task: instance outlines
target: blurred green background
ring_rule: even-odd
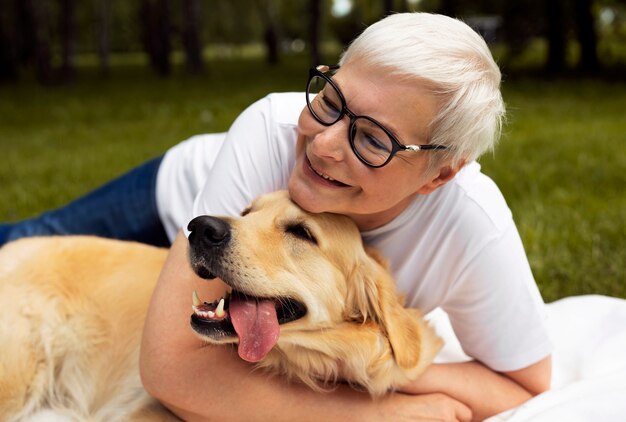
[[[537,281],[547,302],[564,296],[595,293],[626,297],[626,95],[624,2],[555,2],[561,5],[562,57],[554,59],[554,34],[550,35],[550,13],[542,2],[522,1],[538,14],[516,22],[518,34],[505,32],[512,12],[505,2],[467,2],[462,9],[456,2],[400,1],[391,2],[357,1],[266,1],[225,2],[146,0],[135,2],[94,1],[88,6],[75,4],[70,55],[62,18],[71,0],[38,2],[17,2],[0,6],[0,80],[0,149],[6,164],[0,167],[0,221],[15,221],[61,205],[193,135],[225,130],[248,104],[272,91],[303,91],[310,63],[334,63],[346,42],[367,24],[384,14],[391,3],[392,10],[444,11],[474,22],[488,40],[504,74],[503,93],[508,109],[508,123],[497,152],[481,159],[484,171],[497,182],[513,211]],[[168,15],[166,65],[146,45],[146,22],[136,16],[167,13]],[[14,13],[25,4],[47,7],[31,20],[48,19],[43,35],[19,36]],[[594,24],[596,61],[587,63],[589,52],[583,53],[579,7],[588,4]],[[201,65],[195,67],[190,59],[193,53],[183,42],[186,24],[185,11],[195,4]],[[24,47],[33,42],[47,43],[48,65],[42,65],[35,47]],[[102,52],[102,7],[108,7],[107,48]],[[8,50],[7,39],[29,51],[18,54],[15,45]],[[272,37],[277,38],[276,51],[270,55]]]

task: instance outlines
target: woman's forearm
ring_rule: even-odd
[[[506,377],[491,370],[478,362],[465,362],[461,363],[434,364],[429,367],[419,379],[404,387],[401,391],[410,394],[443,393],[465,404],[472,410],[473,416],[476,420],[481,420],[517,406],[530,399],[532,395],[518,384]]]
[[[343,384],[330,392],[319,393],[302,384],[286,382],[282,377],[266,375],[252,369],[251,365],[240,360],[236,352],[225,346],[207,346],[192,353],[168,357],[164,353],[157,356],[142,356],[144,381],[149,392],[182,419],[189,422],[215,420],[240,421],[305,421],[334,420],[362,422],[377,421],[413,422],[438,420],[468,422],[472,419],[471,410],[462,403],[443,394],[412,395],[392,393],[378,399],[372,399],[366,393],[356,391]]]
[[[247,421],[264,420],[281,421],[296,420],[300,421],[335,420],[356,421],[373,420],[368,416],[377,416],[372,403],[368,396],[345,387],[341,387],[329,394],[317,393],[302,385],[295,383],[289,383],[279,377],[267,375],[259,371],[254,371],[250,364],[243,362],[225,346],[210,346],[193,353],[187,353],[171,367],[160,367],[161,372],[154,383],[146,383],[150,393],[184,420],[189,421],[221,420],[228,421]]]
[[[186,420],[226,420],[231,421],[274,420],[374,420],[383,403],[375,403],[365,394],[341,386],[331,394],[320,394],[295,383],[291,384],[279,377],[270,377],[259,371],[254,371],[252,365],[240,359],[234,349],[228,346],[206,346],[194,333],[190,325],[192,293],[196,289],[202,298],[218,298],[224,294],[225,286],[217,280],[202,280],[195,275],[188,264],[187,253],[187,239],[180,233],[171,249],[153,294],[145,324],[140,355],[140,368],[142,380],[147,391]]]
[[[252,365],[241,360],[234,349],[228,346],[206,346],[194,333],[190,326],[192,291],[197,290],[203,298],[218,298],[224,294],[225,286],[217,280],[202,280],[195,275],[187,262],[187,239],[179,234],[171,249],[153,295],[145,324],[141,350],[140,365],[142,380],[148,392],[187,420],[201,420],[209,418],[213,420],[286,420],[290,415],[292,420],[314,420],[319,416],[315,409],[323,403],[324,411],[338,419],[347,420],[355,419],[372,404],[368,396],[346,388],[340,388],[333,394],[325,395],[322,402],[320,394],[296,384],[290,384],[278,377],[270,377],[258,371],[253,371]]]
[[[322,420],[354,422],[385,421],[404,422],[430,422],[435,421],[468,422],[472,420],[471,410],[462,403],[443,394],[433,394],[413,395],[390,393],[380,399],[372,399],[365,393],[356,391],[345,385],[338,386],[333,392],[319,393],[302,384],[288,383],[276,376],[268,376],[250,370],[249,364],[240,362],[236,353],[230,353],[225,346],[215,346],[213,351],[201,350],[194,358],[177,361],[172,367],[162,367],[160,372],[149,391],[167,407],[182,419],[189,422],[202,421],[289,421],[318,421]],[[209,370],[207,364],[208,351],[215,365]],[[240,364],[246,367],[242,372]]]
[[[319,393],[297,383],[290,383],[278,376],[269,376],[253,369],[252,365],[240,359],[233,347],[205,345],[193,332],[190,326],[192,291],[197,290],[202,298],[218,298],[224,294],[225,286],[217,280],[207,281],[198,278],[187,263],[187,239],[180,234],[173,245],[153,294],[144,328],[140,356],[140,369],[142,381],[148,392],[185,420],[274,421],[340,420],[345,421],[429,421],[436,420],[469,421],[472,413],[465,405],[442,394],[411,395],[391,393],[375,401],[366,394],[341,385],[330,393]]]

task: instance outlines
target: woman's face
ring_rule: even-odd
[[[413,152],[407,151],[398,152],[387,165],[381,168],[371,168],[362,163],[351,150],[348,137],[349,118],[345,116],[338,122],[328,127],[317,122],[305,106],[298,120],[299,134],[295,166],[289,181],[289,191],[293,200],[309,212],[332,212],[347,215],[354,219],[362,230],[372,229],[388,222],[404,210],[416,194],[428,193],[438,186],[439,172],[427,174],[428,154],[438,153],[430,151]],[[356,114],[372,117],[392,131],[402,144],[426,144],[429,136],[429,126],[437,111],[436,99],[426,88],[414,83],[400,82],[354,63],[347,63],[332,78],[344,95],[348,108]]]

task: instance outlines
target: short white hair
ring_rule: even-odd
[[[463,159],[468,161],[475,160],[484,153],[493,149],[499,138],[505,113],[505,107],[500,91],[501,73],[482,37],[466,24],[459,20],[442,15],[416,12],[393,14],[371,25],[353,41],[340,60],[340,65],[355,61],[380,70],[393,77],[424,84],[432,90],[439,102],[439,111],[431,125],[429,143],[450,146],[446,157],[451,157],[454,164]],[[434,156],[442,157],[438,151]]]

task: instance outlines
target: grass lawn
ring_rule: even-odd
[[[537,281],[546,300],[550,301],[564,296],[595,293],[626,297],[626,174],[626,83],[615,84],[592,81],[518,81],[505,84],[504,94],[509,110],[509,121],[502,142],[494,155],[481,160],[484,169],[500,186],[512,210],[526,248]]]
[[[277,67],[269,67],[261,61],[211,61],[206,77],[188,77],[180,71],[168,79],[161,79],[139,66],[117,66],[109,79],[100,78],[92,68],[79,69],[79,78],[73,85],[44,88],[28,81],[0,87],[0,149],[6,164],[0,167],[0,221],[13,221],[58,206],[151,157],[161,154],[170,146],[194,134],[226,130],[237,114],[253,101],[272,91],[304,90],[307,73],[306,60],[295,59]],[[536,279],[547,302],[569,295],[596,293],[626,297],[626,197],[623,193],[626,179],[626,84],[584,80],[554,81],[517,80],[504,82],[504,94],[509,110],[509,121],[502,141],[495,154],[481,159],[484,171],[495,179],[507,199],[519,227]]]

